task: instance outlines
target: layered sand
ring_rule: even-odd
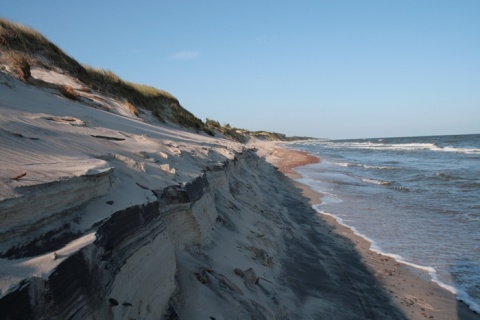
[[[317,157],[279,147],[278,142],[253,141],[247,146],[223,139],[192,133],[173,124],[159,124],[146,112],[139,118],[126,112],[119,101],[95,93],[95,99],[108,102],[101,106],[92,103],[93,93],[81,101],[69,101],[52,92],[21,83],[3,73],[0,88],[1,129],[0,209],[2,213],[0,231],[0,253],[15,248],[9,257],[0,258],[0,307],[12,304],[12,300],[2,299],[26,280],[35,278],[40,283],[49,283],[50,276],[74,266],[76,257],[92,259],[92,266],[113,262],[103,259],[101,239],[109,235],[109,226],[131,222],[133,227],[124,235],[130,254],[122,256],[123,247],[113,252],[122,266],[119,272],[98,276],[100,280],[113,278],[111,286],[96,295],[100,303],[90,305],[92,317],[117,319],[130,317],[156,319],[168,310],[171,319],[286,319],[479,319],[465,305],[457,302],[454,295],[433,284],[425,273],[370,250],[370,244],[328,216],[317,215],[311,206],[320,203],[322,195],[294,180],[300,178],[293,168],[320,161]],[[162,203],[162,219],[138,229],[134,222],[117,218],[137,216],[141,209],[163,199],[156,196],[166,190],[178,190],[199,180],[192,199],[184,204],[172,194],[172,203]],[[29,244],[54,231],[60,233],[68,222],[71,235],[48,249],[42,241],[31,253]],[[83,291],[69,289],[63,293],[75,301],[89,301],[90,295],[74,295]],[[68,80],[59,74],[55,79],[45,77],[46,71],[37,70],[33,76],[63,84]],[[81,303],[61,304],[74,314]],[[31,291],[35,298],[43,297],[42,285]],[[80,202],[65,196],[65,189],[81,198]],[[155,242],[144,236],[144,232],[155,235]],[[27,297],[36,309],[42,304]],[[111,306],[110,298],[121,305]]]
[[[358,252],[362,260],[357,262],[366,264],[374,277],[390,295],[392,307],[401,310],[408,319],[480,319],[480,315],[469,309],[467,305],[457,300],[454,294],[431,281],[430,276],[424,271],[399,262],[388,256],[380,254],[371,250],[371,243],[364,238],[357,235],[349,228],[337,222],[334,217],[318,213],[318,223],[334,228],[334,232],[323,235],[336,246],[344,246],[353,252]],[[320,162],[319,159],[305,152],[293,150],[283,147],[272,146],[270,161],[275,165],[287,176],[292,179],[298,179],[302,176],[293,169],[297,167]],[[312,205],[321,203],[322,194],[318,193],[302,183],[295,181],[295,185],[302,190],[303,195],[309,199]]]

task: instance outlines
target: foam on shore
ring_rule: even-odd
[[[406,261],[403,257],[386,252],[371,239],[346,223],[343,219],[330,213],[322,211],[319,205],[313,205],[319,216],[338,225],[341,234],[353,239],[357,244],[357,248],[369,265],[375,270],[376,275],[386,282],[386,286],[391,288],[390,292],[394,295],[393,300],[403,298],[398,305],[405,311],[407,315],[411,312],[430,312],[437,319],[479,319],[479,308],[475,301],[470,301],[462,291],[447,285],[438,280],[435,268],[428,266],[423,266]],[[322,192],[321,188],[314,192],[321,201],[336,202],[337,198]],[[409,288],[401,288],[392,280],[399,276],[407,283],[411,283],[413,291]],[[295,180],[309,186],[314,180],[300,175]],[[425,308],[426,304],[420,301],[428,301],[431,308]],[[432,296],[429,292],[435,292],[436,299]],[[385,272],[390,277],[384,277]],[[292,150],[292,157],[296,151]],[[424,296],[419,300],[418,296]],[[450,310],[446,310],[448,304]],[[415,315],[412,319],[416,319]]]

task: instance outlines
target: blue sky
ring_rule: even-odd
[[[209,118],[250,130],[268,130],[294,135],[336,138],[353,138],[480,133],[480,0],[418,0],[386,1],[382,0],[250,1],[207,0],[199,1],[32,1],[17,0],[0,3],[0,16],[35,28],[81,63],[110,70],[126,80],[147,84],[170,92],[178,98],[183,106],[202,119]]]

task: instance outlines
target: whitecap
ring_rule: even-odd
[[[451,152],[469,154],[480,154],[480,149],[472,148],[457,148],[449,146],[441,147],[433,143],[418,143],[392,144],[384,143],[362,142],[335,142],[330,144],[326,144],[327,147],[338,149],[339,148],[364,149],[375,150],[398,151],[413,151],[424,150],[446,152]]]
[[[396,167],[384,166],[366,165],[360,165],[363,167],[367,169],[372,169],[389,170],[397,170],[400,168]]]
[[[360,178],[361,181],[372,184],[379,185],[391,185],[392,183],[388,181],[383,181],[372,179],[364,178]]]
[[[353,166],[353,164],[346,162],[334,162],[332,163],[338,166],[346,167]]]

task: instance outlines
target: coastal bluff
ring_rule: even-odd
[[[40,88],[17,80],[3,72],[0,88],[0,132],[2,156],[0,206],[0,319],[315,319],[321,317],[342,319],[378,317],[396,319],[403,318],[357,256],[347,248],[329,243],[323,235],[333,232],[328,226],[319,224],[315,212],[293,183],[268,161],[268,142],[258,140],[245,144],[186,130],[175,123],[160,123],[146,114],[142,117],[93,107],[88,103],[68,99],[47,88]],[[37,70],[35,75],[47,77],[44,70]]]
[[[38,32],[0,17],[0,319],[211,319],[478,319],[479,315],[471,311],[450,292],[440,287],[412,268],[371,250],[371,243],[326,213],[312,209],[324,196],[300,182],[304,178],[292,168],[321,161],[317,157],[281,146],[288,141],[309,139],[305,137],[288,137],[279,133],[241,129],[207,118],[205,123],[180,105],[180,101],[166,91],[121,79],[111,71],[80,64]]]

